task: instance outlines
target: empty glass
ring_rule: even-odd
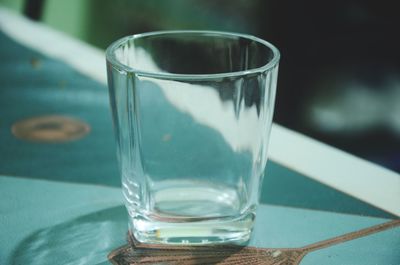
[[[117,150],[122,177],[123,192],[130,217],[130,228],[134,238],[143,243],[186,244],[244,243],[250,238],[267,158],[268,141],[272,120],[278,70],[279,52],[273,45],[261,39],[247,35],[208,31],[165,31],[128,36],[113,43],[106,51],[110,99],[117,142]]]

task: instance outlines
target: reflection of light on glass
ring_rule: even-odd
[[[262,141],[265,137],[266,132],[264,127],[264,123],[260,122],[260,118],[255,105],[244,107],[244,100],[236,101],[223,101],[217,90],[212,87],[208,86],[178,82],[178,81],[155,79],[148,79],[159,87],[169,102],[179,110],[186,113],[199,123],[210,127],[219,132],[224,139],[232,149],[234,151],[248,151],[252,153],[255,158],[258,154],[260,149],[263,145]],[[126,48],[116,50],[116,56],[119,61],[136,69],[153,72],[165,72],[157,66],[152,57],[146,50],[140,47],[131,48]],[[241,86],[242,82],[239,80],[232,89],[238,91],[242,90]],[[139,79],[145,79],[140,76]],[[236,107],[235,104],[241,104]]]
[[[262,122],[260,124],[256,106],[245,107],[243,99],[240,103],[240,115],[235,114],[235,110],[234,101],[222,101],[217,90],[212,87],[166,80],[152,80],[158,84],[168,101],[181,111],[188,114],[199,123],[212,128],[220,133],[224,139],[234,151],[250,151],[255,157],[260,147],[263,137]],[[238,87],[241,84],[237,83]],[[234,89],[241,89],[239,88],[231,88]]]
[[[126,47],[124,46],[121,48],[115,50],[115,55],[117,60],[126,65],[135,69],[140,69],[141,71],[156,72],[163,72],[157,65],[154,61],[151,55],[144,49],[140,47],[133,48],[128,45]],[[130,44],[133,45],[135,44]]]

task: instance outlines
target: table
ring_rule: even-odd
[[[120,186],[106,85],[104,52],[38,23],[32,22],[5,9],[0,9],[0,132],[0,199],[0,264],[108,264],[107,255],[114,249],[126,243],[127,222]],[[319,142],[278,125],[274,123],[271,138],[270,155],[254,235],[249,245],[268,248],[298,248],[365,228],[397,220],[400,215],[400,176],[396,173]],[[396,225],[383,231],[309,253],[301,260],[301,264],[400,264],[400,227]],[[68,140],[68,135],[60,135],[63,140],[56,143],[28,141],[25,134],[18,134],[18,122],[39,117],[55,116],[57,122],[51,125],[68,131],[69,126],[83,124],[87,130],[76,140]],[[74,119],[60,121],[60,116]]]

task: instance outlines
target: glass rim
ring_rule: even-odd
[[[280,52],[274,45],[267,41],[257,37],[247,34],[220,31],[204,30],[167,30],[163,31],[155,31],[125,36],[111,43],[106,50],[106,59],[112,66],[118,70],[145,77],[164,79],[188,80],[189,79],[216,79],[243,76],[251,74],[265,72],[276,66],[279,62],[280,58]],[[273,55],[272,59],[267,63],[261,66],[246,70],[219,73],[205,74],[191,74],[169,73],[164,72],[140,70],[140,69],[128,66],[118,61],[113,52],[122,45],[129,40],[142,38],[146,37],[166,35],[171,35],[175,34],[188,34],[211,35],[218,37],[240,37],[245,39],[254,41],[268,48],[272,51]]]

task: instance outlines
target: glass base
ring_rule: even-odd
[[[138,215],[130,219],[130,230],[135,239],[141,243],[146,244],[158,244],[181,245],[203,245],[226,244],[236,244],[241,245],[246,243],[250,238],[251,233],[255,216],[254,212],[248,212],[242,215],[234,217],[209,219],[197,221],[190,220],[190,222],[181,219],[175,220],[154,220]]]

